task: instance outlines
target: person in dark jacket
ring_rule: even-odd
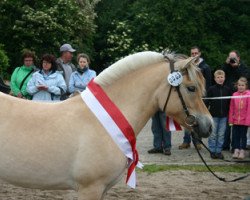
[[[195,46],[191,48],[191,57],[197,57],[197,60],[196,58],[195,63],[201,71],[203,75],[203,76],[205,79],[206,86],[205,87],[207,91],[208,89],[211,85],[212,77],[211,70],[209,66],[201,56],[201,52],[199,47]]]
[[[224,136],[227,124],[227,118],[229,110],[230,100],[231,99],[211,99],[207,101],[206,102],[206,103],[211,114],[213,118],[214,124],[213,130],[208,140],[208,144],[211,154],[211,158],[214,159],[218,158],[219,159],[223,159],[224,157],[222,153],[222,148],[224,141]],[[210,87],[207,92],[207,97],[220,97],[231,96],[231,92],[230,88],[224,85],[225,77],[225,72],[221,70],[217,70],[214,74],[214,77],[216,84]]]
[[[228,56],[226,60],[221,69],[225,72],[225,85],[226,85],[231,89],[232,93],[237,91],[235,85],[238,80],[240,77],[244,77],[247,78],[248,82],[250,81],[250,73],[248,67],[241,61],[239,52],[237,50],[233,50],[231,51],[230,51]],[[231,143],[231,128],[228,124],[226,129],[223,147],[223,150],[230,150],[230,143],[232,147],[233,146]]]
[[[249,82],[250,77],[249,77],[250,75],[248,67],[242,62],[241,63],[239,52],[235,50],[234,50],[230,52],[228,57],[227,58],[225,63],[223,64],[222,69],[225,73],[225,85],[226,85],[233,91],[231,92],[236,92],[236,88],[235,85],[238,80],[240,77],[244,77],[248,79]]]
[[[210,86],[211,86],[211,70],[208,64],[207,65],[205,61],[202,57],[201,59],[201,52],[199,47],[195,46],[191,48],[191,57],[197,57],[195,61],[195,63],[197,66],[201,71],[205,80],[206,85],[205,87],[207,91]],[[183,142],[179,147],[179,149],[186,149],[190,147],[191,140],[191,136],[189,131],[185,129],[184,133]],[[200,142],[195,141],[196,145],[198,149],[201,149],[201,144],[198,143]]]

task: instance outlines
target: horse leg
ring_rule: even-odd
[[[97,184],[92,184],[92,185],[85,187],[87,186],[80,186],[78,190],[78,200],[102,200],[104,196],[104,191],[105,189],[103,185]]]

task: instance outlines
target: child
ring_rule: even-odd
[[[234,150],[233,158],[238,159],[244,159],[247,140],[247,135],[246,137],[248,126],[250,126],[250,102],[248,98],[242,98],[247,95],[247,96],[250,95],[250,91],[248,89],[247,91],[248,85],[247,80],[245,77],[241,77],[237,82],[237,92],[233,93],[233,96],[237,96],[240,98],[232,98],[230,103],[229,118],[229,124],[233,124],[232,135],[232,142]]]
[[[224,159],[224,157],[222,153],[221,153],[224,140],[224,135],[226,127],[229,107],[230,101],[229,99],[211,99],[206,102],[206,103],[213,118],[214,124],[213,130],[208,140],[208,144],[211,154],[212,155],[210,155],[212,159]],[[209,88],[207,92],[207,97],[216,97],[231,96],[231,92],[230,88],[224,85],[223,86],[225,79],[225,75],[224,71],[220,70],[216,70],[214,74],[214,79],[216,83],[216,84],[210,87]]]

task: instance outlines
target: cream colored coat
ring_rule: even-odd
[[[5,95],[1,93],[0,132],[0,178],[17,185],[24,187],[50,189],[73,189],[78,191],[79,200],[95,200],[102,199],[106,191],[116,183],[122,176],[126,168],[127,159],[126,158],[82,100],[79,95],[63,102],[53,104],[28,101]],[[128,57],[116,63],[98,76],[95,80],[120,109],[133,128],[136,136],[155,112],[164,106],[169,90],[169,85],[166,80],[170,67],[161,54],[153,52],[143,52]],[[200,135],[207,136],[210,132],[209,128],[212,123],[211,117],[201,98],[201,85],[203,81],[198,71],[189,63],[191,59],[176,61],[176,69],[184,70],[188,68],[188,73],[185,73],[181,91],[191,113],[197,115]],[[173,91],[169,100],[166,113],[184,126],[185,114],[179,100],[177,93]],[[197,90],[191,93],[187,91],[187,86],[195,86]]]

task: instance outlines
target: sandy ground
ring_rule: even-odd
[[[161,200],[166,199],[175,200],[179,199],[194,200],[206,199],[210,200],[225,200],[230,199],[235,200],[239,199],[250,200],[250,177],[240,181],[232,183],[224,183],[214,178],[211,174],[207,172],[175,171],[167,171],[150,174],[143,172],[139,172],[137,178],[137,188],[134,190],[127,187],[124,178],[106,194],[105,200],[142,200],[146,199],[151,200]],[[183,132],[173,133],[172,138],[172,156],[166,156],[161,154],[151,155],[147,153],[148,149],[152,148],[152,135],[150,129],[150,121],[142,131],[138,138],[137,146],[141,161],[145,164],[176,164],[180,165],[195,164],[202,165],[202,164],[193,147],[187,150],[179,150],[178,146],[182,141]],[[77,193],[74,191],[55,191],[26,189],[14,186],[0,180],[0,200],[77,200]],[[211,160],[208,153],[203,149],[201,152],[204,157],[210,165],[222,165],[229,164],[216,160]],[[243,174],[229,173],[220,173],[218,175],[231,179]],[[231,159],[231,155],[228,151],[223,153],[227,159]],[[204,140],[205,144],[208,140]]]
[[[250,178],[238,182],[230,183],[223,183],[213,178],[209,173],[205,173],[186,171],[171,171],[169,172],[161,172],[150,174],[143,172],[138,174],[138,187],[134,190],[129,188],[121,181],[107,193],[105,200],[142,200],[146,199],[151,200],[161,200],[165,199],[174,200],[180,199],[193,200],[207,199],[208,200],[228,200],[226,199],[238,200],[250,199]],[[12,186],[8,184],[0,183],[0,199],[3,200],[71,200],[77,200],[77,194],[73,191],[46,191],[26,189]],[[237,174],[233,173],[227,174],[220,173],[221,176],[231,177],[235,177],[242,174]]]

